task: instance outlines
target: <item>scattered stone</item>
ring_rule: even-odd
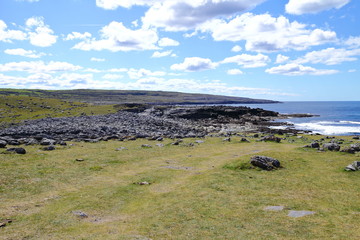
[[[155,140],[158,141],[163,141],[163,138],[161,137],[159,137]]]
[[[43,146],[42,150],[47,151],[52,151],[56,149],[55,146],[51,145],[50,146],[44,147]]]
[[[190,167],[176,166],[162,166],[160,167],[165,168],[177,170],[191,170],[194,168]]]
[[[244,142],[251,142],[245,138],[241,138],[241,140],[239,141]]]
[[[320,148],[320,144],[317,142],[312,142],[310,145],[311,148]]]
[[[85,160],[81,158],[77,158],[76,161],[81,162],[83,162]]]
[[[146,181],[142,181],[144,182],[138,182],[133,184],[142,185],[150,185],[152,184]]]
[[[19,154],[26,154],[26,150],[23,148],[8,148],[7,151],[9,152],[13,152]]]
[[[252,165],[260,168],[264,170],[268,170],[269,171],[275,169],[280,168],[280,162],[276,159],[270,157],[262,156],[253,156],[250,161],[250,165],[251,163]]]
[[[5,148],[7,144],[7,142],[2,140],[0,140],[0,148]]]
[[[53,145],[57,142],[54,140],[45,138],[41,140],[40,145],[46,146],[51,145]]]
[[[200,143],[204,143],[204,141],[202,140],[195,140],[195,143],[202,144]]]
[[[76,216],[80,218],[88,218],[88,215],[85,213],[81,211],[75,210],[77,211],[72,211],[72,213]]]
[[[277,137],[273,135],[267,135],[269,136],[265,136],[259,140],[262,141],[270,141],[279,143],[281,142],[281,138]]]
[[[128,148],[124,147],[119,147],[121,148],[116,148],[115,151],[119,151],[128,150]]]
[[[230,142],[231,140],[231,138],[229,137],[227,138],[225,138],[221,141],[226,142]]]
[[[82,141],[86,142],[91,143],[97,143],[101,140],[97,139],[85,139]]]
[[[351,144],[350,147],[351,148],[356,152],[360,151],[360,144],[358,143],[354,144]]]
[[[152,148],[152,146],[148,144],[142,144],[141,147],[144,148]]]
[[[26,145],[35,145],[39,144],[38,140],[34,139],[35,138],[30,138],[30,140],[29,138],[25,144]]]
[[[160,147],[164,147],[164,144],[158,143],[160,144],[156,144],[156,146]]]
[[[264,208],[264,210],[273,211],[280,211],[284,210],[285,207],[283,206],[268,206]]]
[[[322,145],[323,149],[331,151],[339,151],[340,149],[340,145],[336,143],[325,143]]]
[[[310,215],[312,215],[316,213],[317,212],[311,211],[303,211],[305,210],[299,211],[292,210],[290,211],[289,212],[287,216],[296,218],[305,216]]]
[[[346,167],[345,168],[346,171],[359,171],[360,169],[360,161],[354,161],[354,162]]]
[[[1,219],[0,222],[0,227],[4,227],[8,224],[13,222],[13,220],[11,219]]]
[[[349,147],[346,147],[342,148],[340,152],[343,152],[353,154],[356,152],[354,148]]]
[[[64,141],[60,141],[57,143],[61,146],[67,146],[67,143]]]
[[[359,136],[355,136],[351,139],[358,140],[360,139],[360,137]]]
[[[182,139],[178,139],[178,140],[170,144],[173,145],[178,145],[182,142],[184,141]]]
[[[20,145],[20,142],[18,140],[12,139],[7,142],[9,146],[10,145],[16,146]]]

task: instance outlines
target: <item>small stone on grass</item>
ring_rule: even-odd
[[[264,208],[264,210],[271,211],[280,211],[284,210],[285,207],[283,206],[268,206]]]
[[[305,216],[310,215],[312,215],[316,213],[313,211],[304,211],[306,210],[298,211],[293,210],[289,211],[289,212],[287,216],[296,218]]]

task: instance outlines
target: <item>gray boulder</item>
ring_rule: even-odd
[[[273,170],[279,168],[280,168],[280,163],[277,159],[265,156],[253,156],[250,161],[250,165],[251,163],[252,165],[260,168],[264,170]]]
[[[312,142],[310,145],[311,148],[319,148],[320,146],[321,145],[317,142]]]
[[[41,140],[40,145],[46,146],[50,145],[54,145],[56,141],[51,139],[49,139],[45,138]]]
[[[8,148],[7,151],[9,152],[13,152],[19,154],[26,154],[26,150],[23,148]]]
[[[360,144],[358,143],[354,144],[351,144],[350,147],[351,148],[356,152],[360,151]]]
[[[47,151],[51,151],[55,150],[55,146],[51,145],[50,146],[44,147],[43,146],[42,150]]]
[[[346,171],[359,171],[360,169],[360,161],[354,161],[354,162],[346,167],[345,168]]]
[[[0,140],[0,148],[5,148],[7,144],[7,142],[2,140]]]
[[[342,148],[341,151],[342,152],[344,152],[354,154],[355,152],[356,151],[352,148],[350,147],[344,147],[346,148]]]
[[[335,151],[339,151],[340,149],[340,145],[336,143],[324,143],[322,147],[323,147],[324,150]]]
[[[266,136],[260,139],[260,141],[270,141],[279,143],[281,142],[281,138],[277,137],[273,135],[270,135]]]

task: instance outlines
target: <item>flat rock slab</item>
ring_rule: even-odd
[[[161,167],[170,169],[181,170],[192,170],[193,168],[192,167],[188,167],[176,166],[161,166]]]
[[[283,206],[268,206],[264,208],[264,210],[271,211],[280,211],[284,210],[285,207]]]
[[[311,211],[303,211],[305,210],[299,211],[292,210],[290,211],[289,212],[287,216],[296,218],[305,216],[310,215],[312,215],[316,213],[317,212]]]

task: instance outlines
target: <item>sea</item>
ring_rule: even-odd
[[[275,111],[284,114],[304,113],[318,115],[318,116],[307,118],[294,118],[283,120],[277,120],[280,121],[285,121],[294,124],[294,128],[300,130],[309,130],[315,133],[319,133],[325,135],[360,135],[360,101],[328,101],[324,102],[316,101],[317,102],[308,101],[306,102],[285,102],[273,104],[236,104],[236,106],[245,106],[253,108],[261,108],[267,110]]]

